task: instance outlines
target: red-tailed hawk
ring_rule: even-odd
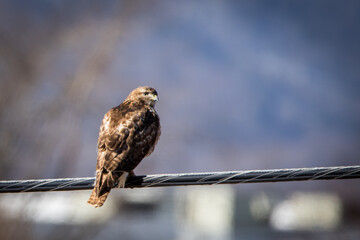
[[[159,118],[154,108],[155,104],[158,100],[158,95],[155,89],[150,87],[138,87],[130,93],[128,97],[118,106],[113,108],[104,115],[100,129],[98,141],[98,147],[96,171],[96,178],[93,191],[88,201],[88,203],[98,208],[103,205],[112,187],[117,183],[117,187],[124,187],[128,175],[134,175],[133,170],[140,162],[145,157],[151,154],[160,136],[160,125]]]

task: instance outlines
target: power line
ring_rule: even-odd
[[[345,166],[341,167],[329,167],[307,168],[296,168],[286,169],[264,170],[234,171],[222,172],[195,173],[165,174],[135,176],[129,177],[124,188],[162,187],[175,186],[200,185],[227,184],[246,183],[275,182],[297,181],[314,180],[326,180],[345,179],[360,178],[360,166]],[[49,191],[58,191],[81,190],[92,189],[95,177],[87,177],[85,178],[73,178],[51,179],[0,181],[0,193],[26,192]]]

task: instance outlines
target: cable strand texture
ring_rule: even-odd
[[[360,166],[345,166],[341,167],[298,168],[286,169],[264,170],[232,171],[226,172],[191,173],[171,174],[146,175],[129,177],[124,188],[160,187],[176,186],[199,185],[228,184],[249,183],[272,182],[298,181],[313,180],[324,180],[347,179],[360,178]],[[84,178],[71,178],[27,180],[0,181],[0,193],[28,192],[49,191],[59,191],[82,190],[92,189],[95,177],[86,177]]]

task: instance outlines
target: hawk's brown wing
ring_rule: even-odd
[[[100,127],[98,142],[98,147],[96,171],[96,178],[93,192],[88,201],[89,203],[98,207],[102,206],[106,199],[111,189],[123,173],[112,173],[117,167],[117,160],[121,161],[124,155],[126,155],[126,151],[123,146],[126,146],[126,141],[130,132],[129,127],[125,124],[131,122],[131,119],[125,119],[125,116],[116,108],[114,108],[105,114]]]
[[[131,128],[133,120],[130,115],[134,114],[122,114],[117,108],[113,108],[105,115],[101,125],[99,134],[98,143],[98,148],[97,165],[96,170],[100,170],[104,169],[108,171],[113,171],[117,168],[118,162],[123,158],[126,153],[128,149],[126,141],[131,131],[135,130]],[[115,161],[116,158],[119,161]]]

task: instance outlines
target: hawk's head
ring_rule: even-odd
[[[141,102],[152,107],[154,107],[156,102],[159,100],[157,92],[154,88],[145,86],[146,87],[139,87],[135,89],[131,92],[127,98],[129,100],[137,102]]]

